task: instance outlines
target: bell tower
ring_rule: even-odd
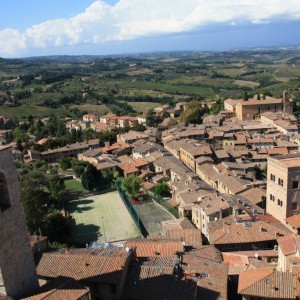
[[[14,166],[12,153],[10,147],[0,150],[0,292],[15,299],[19,299],[28,295],[38,288],[38,282],[34,260],[29,241],[20,194],[16,171]]]

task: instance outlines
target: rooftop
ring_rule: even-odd
[[[294,280],[292,272],[279,272],[273,269],[268,267],[269,268],[256,269],[240,272],[239,277],[238,293],[244,295],[248,295],[252,296],[269,298],[286,299],[295,299],[296,297],[294,289]]]
[[[122,248],[108,248],[102,249],[82,249],[62,250],[43,254],[37,268],[37,275],[43,277],[55,278],[59,276],[63,276],[75,279],[76,280],[87,280],[95,282],[118,284],[124,267],[130,255]]]

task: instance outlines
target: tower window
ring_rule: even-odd
[[[292,210],[297,210],[298,206],[298,202],[292,202]]]
[[[298,189],[299,188],[299,184],[298,181],[292,181],[292,189]]]
[[[5,173],[0,172],[0,212],[1,212],[7,209],[11,206],[11,203],[8,190],[6,178],[4,174]]]

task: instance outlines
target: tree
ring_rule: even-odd
[[[60,166],[62,170],[66,170],[71,168],[72,167],[71,162],[71,158],[66,157],[64,158],[59,159]]]
[[[169,187],[167,183],[165,182],[160,182],[162,183],[157,183],[157,185],[155,187],[155,192],[156,194],[161,196],[164,197],[169,197],[170,195]]]
[[[245,91],[244,98],[243,100],[246,101],[250,100],[249,99],[249,97],[247,91]]]
[[[101,190],[103,187],[103,182],[101,173],[99,172],[98,171],[93,165],[89,164],[86,169],[83,173],[81,177],[82,184],[84,188],[90,191],[95,190]]]
[[[59,175],[55,175],[51,177],[49,181],[49,190],[51,198],[57,203],[62,200],[63,193],[65,190],[65,186],[64,181]]]
[[[191,100],[187,105],[186,109],[180,116],[180,121],[184,122],[187,125],[191,123],[192,124],[201,124],[202,122],[202,118],[208,111],[206,107],[202,107],[200,102],[197,100]]]
[[[73,171],[76,177],[79,178],[80,178],[84,171],[85,171],[85,167],[80,165],[77,165],[73,166]]]
[[[71,233],[71,225],[69,219],[65,218],[61,213],[55,211],[49,214],[43,227],[43,234],[47,236],[50,241],[56,241],[62,243],[66,242]]]
[[[115,171],[113,175],[113,178],[116,179],[120,177],[119,171]]]
[[[258,93],[257,96],[257,100],[261,100],[260,93]]]
[[[122,181],[123,185],[127,191],[130,196],[135,198],[139,196],[140,192],[141,185],[143,181],[141,178],[136,175],[133,174],[127,177],[124,177]]]
[[[43,222],[43,218],[47,210],[47,205],[49,202],[49,194],[46,190],[46,180],[45,175],[41,172],[34,171],[22,177],[20,183],[20,190],[27,224],[30,234],[36,232],[40,229]]]
[[[210,110],[210,114],[215,115],[217,115],[220,111],[224,109],[224,105],[222,101],[219,98],[216,102],[216,103],[213,104]]]
[[[155,116],[155,111],[152,109],[151,109],[147,112],[146,117],[146,125],[149,127],[157,127],[157,126],[159,123],[156,117]]]

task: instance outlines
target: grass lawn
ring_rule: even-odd
[[[138,112],[142,112],[146,113],[148,110],[153,109],[161,105],[161,103],[153,102],[127,102],[127,104],[131,106],[134,110]]]
[[[66,207],[74,219],[73,228],[72,241],[78,243],[87,243],[97,241],[101,243],[106,242],[112,242],[126,240],[126,239],[140,236],[140,233],[130,214],[119,195],[118,192],[110,192],[102,195],[95,195],[80,199],[69,201]]]
[[[87,104],[84,104],[80,105],[72,105],[71,108],[77,108],[82,111],[87,111],[88,113],[92,113],[100,115],[104,115],[109,112],[110,112],[110,109],[105,105],[99,105]]]
[[[10,118],[14,118],[23,119],[27,118],[27,116],[31,115],[37,117],[46,117],[50,115],[61,116],[73,116],[73,114],[68,111],[64,109],[54,109],[40,106],[28,105],[22,105],[24,106],[12,107],[1,107],[0,105],[0,115],[3,115]]]
[[[77,180],[73,179],[75,180],[65,180],[65,186],[67,191],[70,192],[88,192],[82,185],[81,181]]]

